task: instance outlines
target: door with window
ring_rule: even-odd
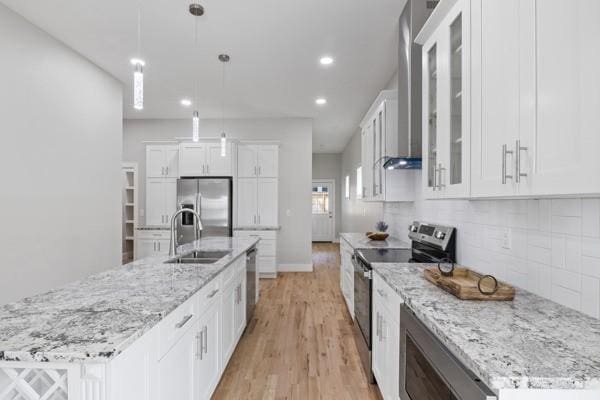
[[[317,242],[332,242],[334,239],[335,226],[334,193],[334,180],[319,180],[313,181],[312,190],[312,241]]]

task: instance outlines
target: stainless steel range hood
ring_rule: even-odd
[[[421,169],[422,143],[422,117],[421,113],[422,107],[421,60],[421,45],[414,43],[414,39],[421,29],[437,4],[437,1],[425,0],[408,0],[399,19],[398,80],[398,151],[399,157],[389,157],[382,166],[387,169]]]

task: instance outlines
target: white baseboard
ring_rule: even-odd
[[[334,239],[333,243],[340,243],[340,238],[338,237]]]
[[[313,265],[311,264],[278,264],[277,268],[278,272],[312,272],[313,270]]]

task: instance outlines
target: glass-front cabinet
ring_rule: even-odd
[[[426,24],[417,38],[417,42],[423,44],[423,158],[423,186],[426,198],[457,198],[469,196],[469,117],[470,99],[469,42],[470,0],[459,0],[451,7],[438,7],[432,15],[433,23],[437,23],[435,30]]]

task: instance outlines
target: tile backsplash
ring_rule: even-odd
[[[391,234],[407,240],[407,227],[413,220],[421,220],[457,227],[457,262],[481,272],[491,274],[514,285],[600,319],[600,198],[592,198],[513,200],[425,200],[421,198],[412,203],[384,203],[384,219],[390,226]]]

